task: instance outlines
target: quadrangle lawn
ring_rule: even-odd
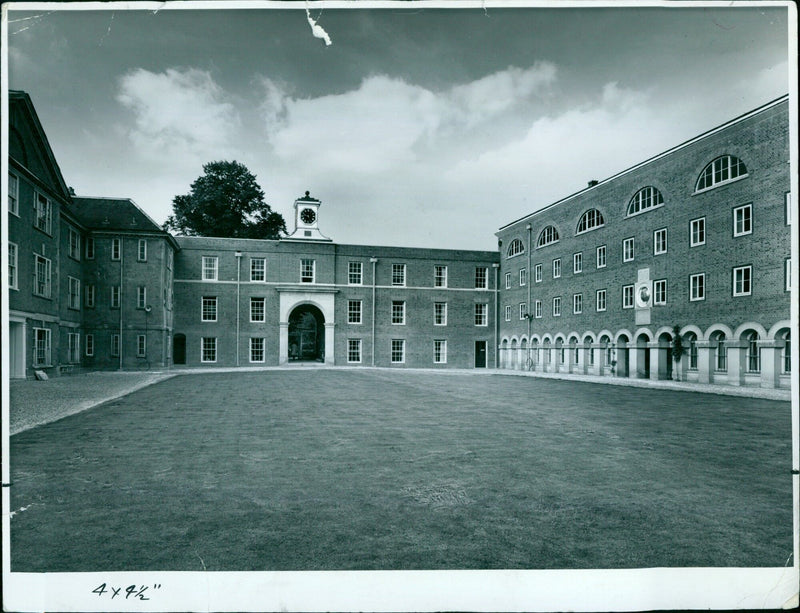
[[[11,437],[12,510],[20,510],[11,518],[11,567],[13,571],[403,569],[541,568],[622,568],[664,566],[784,566],[791,552],[790,404],[786,402],[486,374],[444,374],[378,370],[296,370],[181,375],[102,406]]]

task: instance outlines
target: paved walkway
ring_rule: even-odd
[[[328,366],[312,363],[303,363],[277,367],[186,368],[155,372],[96,372],[58,377],[46,381],[24,380],[12,380],[10,386],[10,435],[15,434],[42,424],[48,423],[121,397],[158,382],[182,374],[194,374],[228,372],[274,371],[304,369],[357,370],[400,370],[391,368],[369,367]],[[512,370],[472,369],[402,369],[403,372],[436,373],[443,375],[490,375],[544,378],[586,382],[590,383],[705,393],[788,401],[792,400],[790,390],[701,384],[688,382],[661,381],[573,374],[539,373]]]

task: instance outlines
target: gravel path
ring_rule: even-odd
[[[10,395],[9,419],[11,435],[63,418],[125,395],[176,375],[169,373],[98,372],[53,378],[46,381],[26,380],[11,380],[9,389]]]

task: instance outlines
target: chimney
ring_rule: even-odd
[[[599,181],[593,179],[588,182],[588,187],[590,188],[595,186],[598,185]]]

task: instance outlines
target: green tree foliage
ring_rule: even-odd
[[[264,193],[253,174],[241,163],[234,161],[215,161],[203,165],[204,174],[192,182],[189,194],[175,196],[173,200],[173,212],[163,226],[165,230],[188,236],[203,236],[272,239],[276,239],[286,232],[285,219],[278,213],[274,212],[264,199]]]

